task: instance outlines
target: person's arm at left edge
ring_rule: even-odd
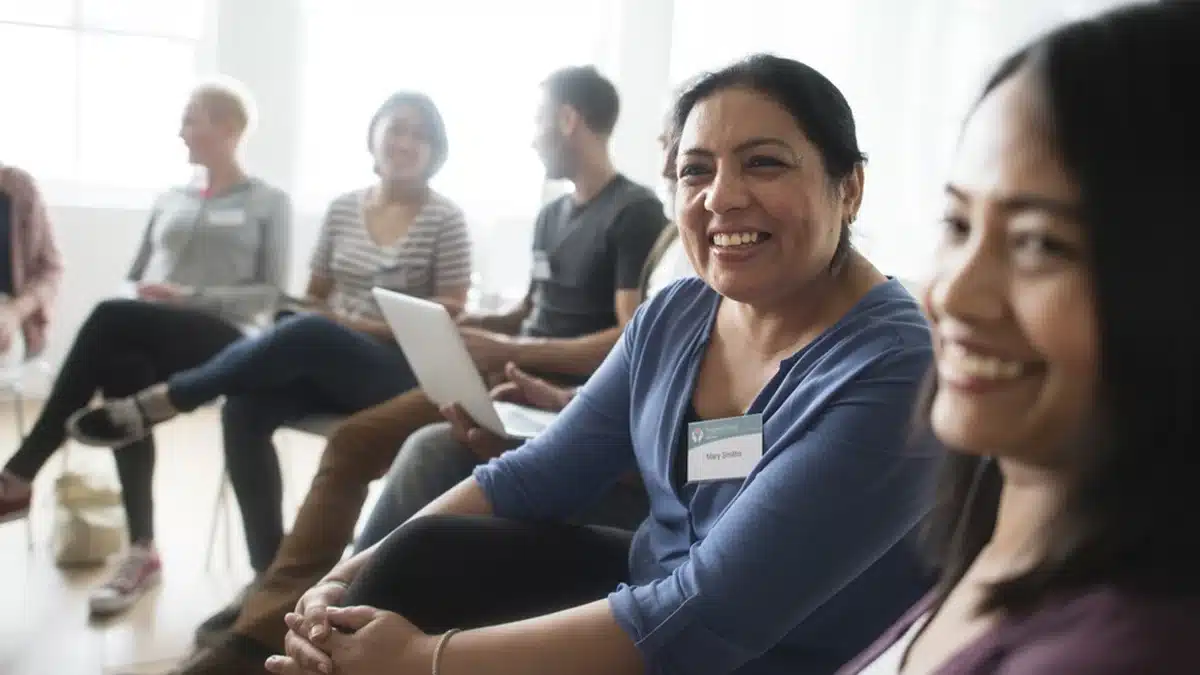
[[[612,328],[580,337],[563,339],[518,337],[509,340],[509,356],[506,360],[528,370],[573,375],[590,375],[612,348],[641,302],[641,276],[645,262],[667,221],[662,205],[657,199],[651,198],[632,203],[620,212],[609,233],[611,247],[615,252],[615,269],[616,289],[614,301],[617,325]]]
[[[32,248],[31,255],[20,254],[29,261],[24,286],[19,295],[13,299],[12,305],[21,323],[31,319],[44,325],[48,323],[50,311],[57,296],[63,272],[63,264],[43,198],[34,179],[25,172],[8,167],[7,185],[14,196],[17,204],[17,225],[23,227],[24,244]],[[30,344],[26,346],[27,354],[37,354],[45,344]]]

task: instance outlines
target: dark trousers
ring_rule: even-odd
[[[242,336],[238,327],[214,315],[178,306],[120,299],[101,302],[85,321],[65,359],[37,421],[5,468],[30,481],[65,440],[65,422],[72,413],[88,404],[98,390],[106,397],[129,396],[180,371],[200,365]],[[148,437],[115,451],[131,541],[145,543],[154,538],[152,485],[155,457],[154,438]]]
[[[318,315],[307,314],[287,318],[261,334],[242,339],[198,367],[173,374],[168,380],[168,393],[174,405],[185,412],[225,395],[222,420],[226,466],[242,513],[251,564],[258,573],[266,570],[275,556],[283,537],[282,488],[278,457],[273,442],[274,432],[286,424],[312,414],[351,414],[381,403],[413,388],[417,382],[399,348],[353,330]]]
[[[401,526],[432,501],[470,476],[475,467],[485,461],[456,439],[448,422],[426,426],[410,436],[399,451],[386,477],[384,486],[353,547],[356,553],[371,547]],[[575,524],[603,526],[634,531],[646,518],[649,510],[648,497],[640,481],[635,486],[622,481],[615,484],[602,499],[568,521]]]
[[[367,568],[362,571],[347,594],[345,606],[366,605],[398,613],[426,632],[437,633],[453,628],[468,629],[542,615],[602,599],[629,577],[627,560],[632,533],[617,529],[559,524],[537,524],[485,517],[434,516],[410,521],[383,540]]]

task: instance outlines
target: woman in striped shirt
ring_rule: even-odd
[[[281,481],[272,435],[282,425],[313,414],[350,414],[392,398],[415,386],[417,382],[370,293],[373,285],[441,302],[453,313],[462,310],[471,277],[470,243],[463,213],[454,203],[429,188],[429,181],[443,165],[448,151],[443,120],[433,102],[423,94],[404,92],[393,95],[377,111],[368,127],[368,141],[379,182],[335,199],[326,214],[312,261],[312,272],[305,299],[297,303],[300,311],[260,334],[236,342],[199,367],[172,375],[166,381],[128,398],[111,400],[102,406],[77,413],[67,427],[72,436],[86,444],[117,447],[148,434],[154,426],[224,396],[223,421],[227,468],[241,507],[252,566],[261,572],[271,563],[282,536]]]

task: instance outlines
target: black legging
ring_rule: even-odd
[[[212,314],[173,305],[118,299],[101,302],[85,321],[65,359],[36,423],[5,468],[31,481],[65,440],[65,422],[72,413],[88,404],[97,391],[109,398],[129,396],[177,372],[198,366],[243,336],[236,326]],[[156,452],[152,436],[116,450],[115,454],[131,540],[140,544],[154,539],[152,483]]]
[[[538,616],[602,599],[628,578],[628,553],[632,534],[627,531],[590,526],[527,523],[488,517],[433,516],[414,520],[397,529],[380,544],[370,564],[360,574],[348,592],[345,605],[366,605],[400,614],[428,633],[440,633],[452,628],[467,629]]]

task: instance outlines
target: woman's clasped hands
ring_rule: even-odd
[[[285,655],[271,657],[265,664],[268,671],[281,675],[389,675],[426,674],[430,670],[437,638],[426,634],[400,615],[365,606],[341,607],[336,605],[345,597],[346,587],[338,582],[323,582],[309,590],[302,598],[295,611],[284,618],[289,630],[285,639]]]

